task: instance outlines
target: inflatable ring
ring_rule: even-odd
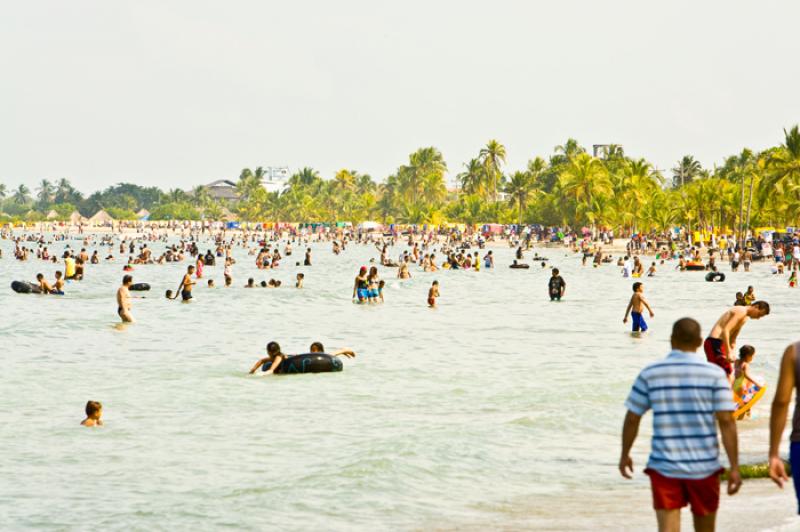
[[[22,294],[28,294],[32,293],[39,294],[41,293],[41,289],[38,285],[31,283],[23,281],[14,281],[11,283],[11,287],[14,292]]]
[[[705,265],[703,263],[689,262],[685,264],[685,269],[691,271],[702,271],[706,269]]]
[[[725,281],[726,277],[724,273],[718,272],[710,272],[705,276],[705,280],[708,282],[721,282]]]
[[[294,374],[307,373],[336,372],[344,370],[342,362],[339,358],[323,353],[309,353],[290,356],[286,357],[276,369],[273,373],[280,374]],[[271,362],[265,362],[262,366],[262,371],[267,371],[271,366]]]
[[[737,409],[734,413],[734,418],[738,420],[754,406],[763,396],[766,390],[766,386],[760,388],[756,386],[753,386],[753,393],[747,395],[749,397],[743,397],[738,394],[734,393],[734,398],[736,403]]]
[[[130,291],[149,291],[151,287],[148,283],[135,283],[137,284],[132,284],[129,288]]]

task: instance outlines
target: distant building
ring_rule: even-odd
[[[236,183],[229,180],[221,179],[208,184],[206,188],[210,197],[216,200],[225,201],[234,201],[238,199],[238,194],[236,190]]]
[[[288,188],[289,172],[288,167],[267,167],[265,175],[261,183],[268,192],[276,192],[281,193]]]

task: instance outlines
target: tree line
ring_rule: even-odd
[[[663,230],[679,225],[692,229],[712,226],[740,229],[745,226],[794,225],[800,213],[800,132],[797,126],[785,131],[781,144],[759,151],[745,149],[711,168],[704,168],[692,155],[683,156],[666,175],[646,159],[628,157],[620,145],[605,145],[595,157],[573,138],[556,147],[549,157],[534,156],[523,169],[511,171],[506,167],[507,150],[499,141],[491,140],[474,157],[454,171],[456,187],[447,188],[448,165],[436,147],[423,147],[410,154],[407,161],[380,182],[357,170],[341,169],[328,180],[308,166],[295,172],[282,192],[268,192],[262,184],[267,172],[262,167],[241,170],[235,181],[236,201],[215,200],[204,185],[188,191],[121,183],[85,197],[65,179],[52,182],[43,178],[33,192],[24,184],[11,191],[0,183],[0,211],[6,219],[41,220],[53,209],[62,220],[75,210],[87,217],[104,208],[113,218],[134,220],[139,209],[149,210],[151,220],[237,219],[250,221],[321,222],[377,220],[384,223],[441,224],[445,222],[478,223],[536,223],[545,225],[600,226],[637,231]]]

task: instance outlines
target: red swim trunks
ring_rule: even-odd
[[[715,364],[722,368],[726,373],[726,375],[730,375],[733,369],[730,361],[727,356],[726,349],[721,339],[712,338],[708,337],[704,342],[703,346],[708,362]]]
[[[682,479],[667,477],[650,468],[644,471],[650,476],[654,510],[668,510],[679,509],[689,504],[693,514],[701,517],[715,513],[719,507],[720,485],[720,475],[724,470],[720,470],[705,478],[699,479]]]

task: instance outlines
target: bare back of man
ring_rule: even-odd
[[[735,358],[734,352],[738,336],[745,323],[750,319],[759,319],[771,312],[768,303],[761,301],[756,301],[751,306],[736,306],[729,309],[720,317],[711,330],[703,345],[708,361],[718,365],[723,369],[731,381],[733,373],[732,363]]]

